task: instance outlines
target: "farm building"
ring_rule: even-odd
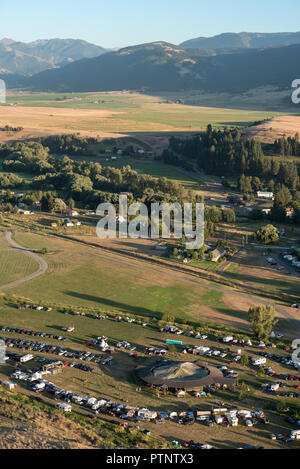
[[[64,226],[68,227],[81,226],[81,222],[77,220],[72,221],[69,219],[65,219],[63,222]]]
[[[258,191],[257,193],[257,197],[260,198],[273,200],[274,196],[273,192]]]
[[[212,251],[212,260],[213,262],[217,262],[222,258],[225,256],[226,252],[225,250],[221,249],[216,249]]]
[[[70,217],[74,217],[79,215],[80,214],[76,211],[71,209],[67,209],[62,211],[63,215]]]

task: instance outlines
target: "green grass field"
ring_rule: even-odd
[[[132,169],[136,171],[140,174],[148,174],[154,177],[165,177],[172,180],[176,181],[181,184],[186,188],[196,190],[200,190],[201,186],[198,182],[182,172],[180,170],[155,161],[137,161],[131,158],[122,158],[118,161],[100,162],[104,166],[111,166],[117,168],[121,168],[124,166],[130,165]]]
[[[22,179],[24,184],[29,184],[36,175],[27,173],[17,172],[10,173],[7,171],[2,171],[1,166],[0,167],[0,174],[13,174],[21,178]]]
[[[14,104],[18,107],[38,107],[74,110],[106,111],[109,113],[99,120],[95,118],[88,123],[83,120],[81,115],[78,122],[78,129],[111,132],[130,132],[134,133],[143,132],[185,131],[186,132],[199,130],[205,128],[209,124],[218,127],[222,127],[226,125],[232,126],[243,127],[254,122],[280,115],[278,112],[219,108],[217,99],[215,107],[201,107],[178,104],[160,97],[127,92],[110,92],[104,93],[40,94],[36,93],[30,94],[21,93],[9,95],[7,99],[8,104]],[[66,128],[71,129],[75,124],[66,123]],[[95,124],[95,120],[100,121]]]
[[[216,292],[195,285],[183,284],[177,280],[162,276],[158,276],[156,272],[140,270],[132,266],[97,256],[97,251],[82,247],[66,241],[54,240],[34,234],[18,232],[14,235],[17,242],[27,247],[38,249],[45,247],[50,251],[45,257],[50,267],[47,273],[36,279],[9,291],[9,293],[32,299],[37,302],[45,302],[73,307],[85,307],[98,308],[105,311],[120,311],[135,314],[146,317],[154,317],[161,319],[169,315],[175,318],[197,320],[206,319],[201,314],[202,307],[216,308],[219,312],[230,315],[232,309],[227,306]]]
[[[0,286],[11,282],[27,276],[34,272],[38,270],[39,266],[33,259],[28,256],[21,253],[21,252],[11,248],[5,243],[3,237],[3,233],[0,232]]]
[[[32,93],[28,94],[24,93],[20,93],[16,94],[9,94],[7,97],[7,104],[17,104],[18,106],[47,107],[61,108],[82,109],[95,109],[104,108],[112,110],[123,108],[128,108],[135,109],[139,107],[139,103],[143,101],[143,97],[138,95],[127,93],[78,93]]]

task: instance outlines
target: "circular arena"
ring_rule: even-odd
[[[137,368],[137,374],[142,381],[149,385],[159,387],[166,387],[171,390],[177,390],[182,389],[188,391],[201,391],[204,387],[216,385],[229,387],[233,386],[234,382],[232,379],[224,377],[222,372],[218,368],[199,362],[160,362],[150,366]]]

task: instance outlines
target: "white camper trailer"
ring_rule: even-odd
[[[0,384],[2,384],[2,386],[10,390],[14,390],[14,389],[16,385],[17,384],[8,381],[4,381]]]
[[[32,360],[34,359],[32,358],[34,358],[32,354],[28,354],[26,355],[25,355],[21,357],[20,358],[20,363],[26,363]]]
[[[55,405],[55,409],[56,408],[62,411],[68,413],[66,412],[71,412],[72,410],[72,406],[70,404],[66,403],[58,403]]]

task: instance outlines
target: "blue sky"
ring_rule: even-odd
[[[119,47],[153,41],[163,40],[177,44],[185,40],[200,36],[210,36],[224,32],[265,32],[300,31],[299,16],[299,0],[111,0],[2,0],[0,7],[0,37],[7,37],[26,42],[34,40],[58,37],[63,38],[80,38],[107,47]]]

